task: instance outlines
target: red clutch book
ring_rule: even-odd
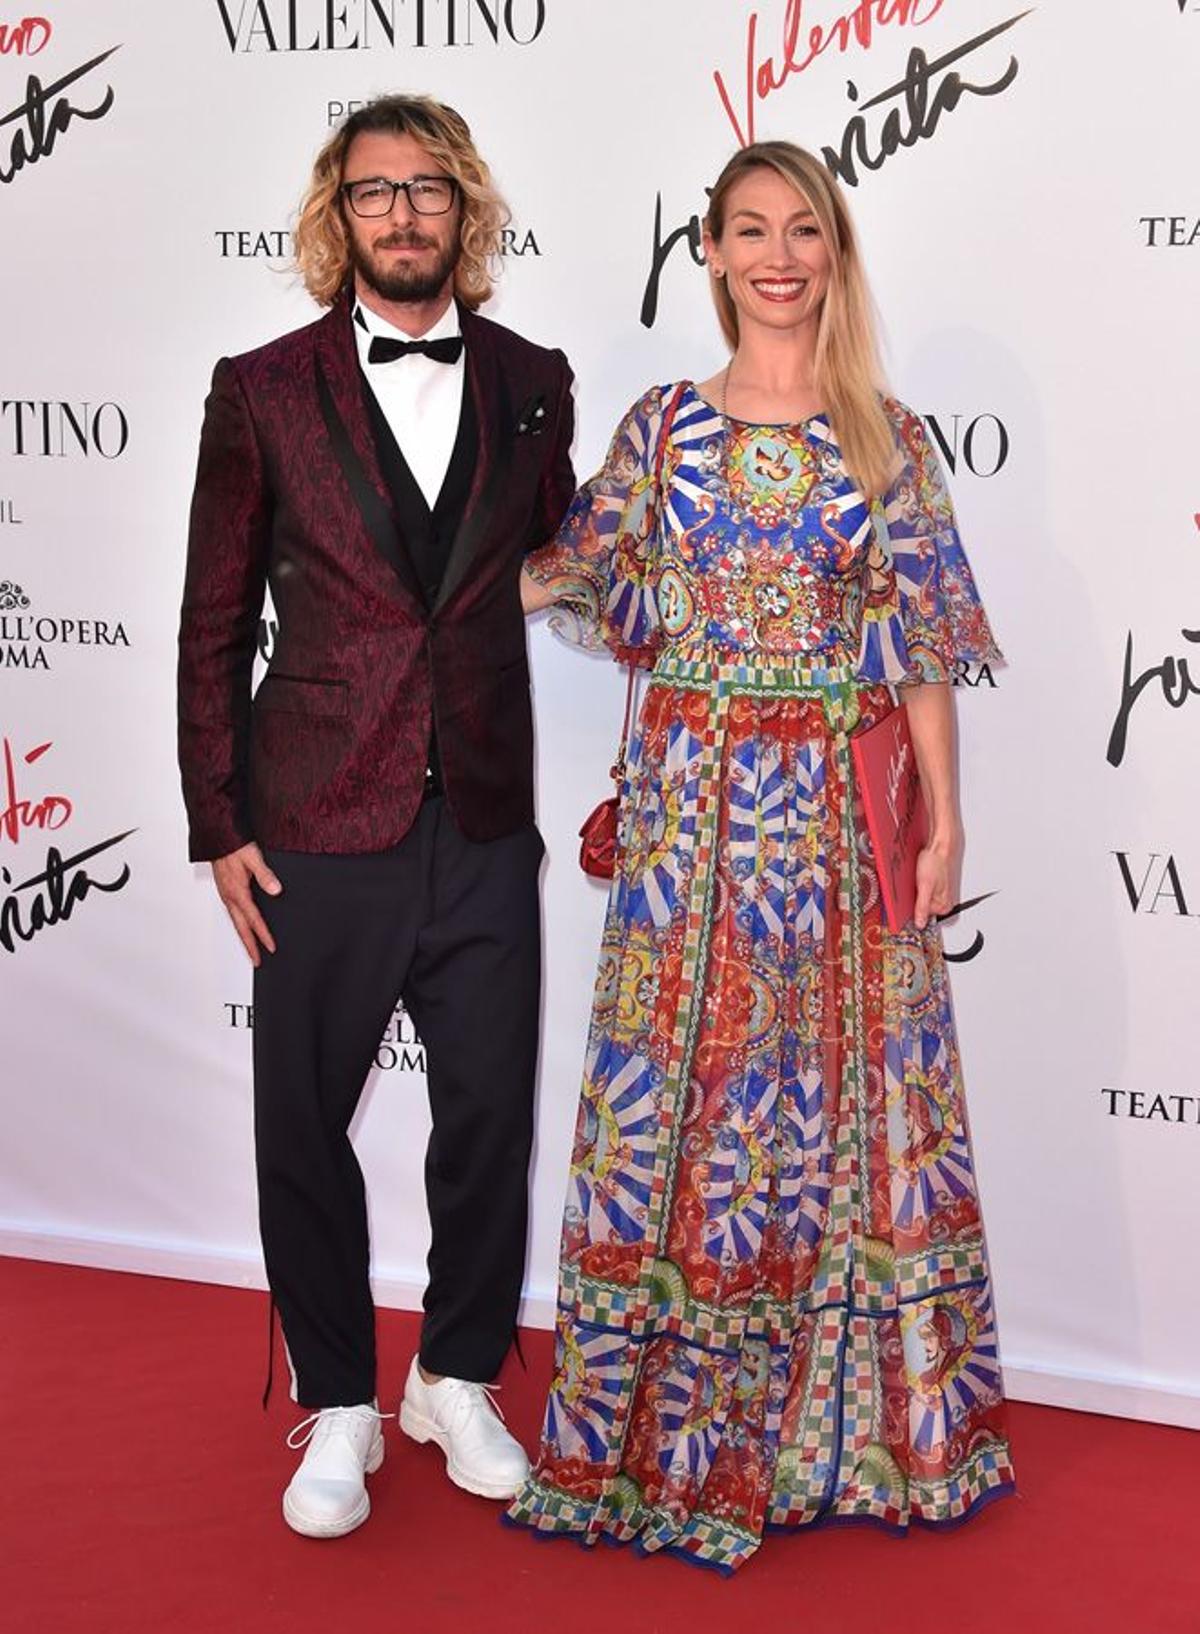
[[[879,880],[887,928],[894,933],[904,929],[912,919],[915,907],[917,857],[928,839],[929,825],[906,709],[901,705],[872,727],[851,736],[851,750]]]

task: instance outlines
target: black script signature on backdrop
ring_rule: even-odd
[[[983,85],[966,80],[951,66],[991,41],[1030,14],[1026,11],[992,28],[931,62],[920,47],[911,49],[905,77],[860,105],[860,112],[849,120],[838,147],[823,146],[822,155],[834,175],[847,186],[857,186],[860,179],[859,168],[878,170],[903,147],[911,147],[934,136],[945,113],[953,113],[964,96],[993,97],[1010,88],[1020,68],[1014,56],[998,79]],[[877,137],[872,141],[865,112],[903,98],[903,108],[891,107]],[[847,93],[851,102],[858,103],[858,89],[851,81]]]
[[[48,792],[37,799],[21,793],[19,779],[54,747],[52,742],[42,742],[22,754],[16,753],[7,735],[0,742],[4,805],[0,812],[0,839],[16,848],[32,833],[53,834],[56,838],[46,847],[45,867],[14,883],[14,874],[24,872],[21,863],[0,864],[0,883],[7,889],[0,901],[0,949],[11,954],[49,927],[65,923],[92,891],[112,895],[124,889],[132,875],[128,864],[123,864],[119,873],[102,879],[83,866],[129,838],[136,830],[131,829],[64,856],[58,841],[59,832],[73,821],[74,801],[64,792]]]
[[[965,948],[956,951],[943,947],[945,961],[955,963],[965,963],[977,958],[983,950],[985,943],[984,933],[976,928],[973,938]],[[998,894],[994,891],[981,894],[956,905],[949,914],[940,916],[942,921],[953,919],[956,923],[958,918]]]
[[[53,844],[47,849],[45,869],[14,885],[9,867],[0,866],[0,879],[9,890],[0,903],[0,948],[11,954],[49,927],[69,921],[75,908],[93,891],[112,895],[124,889],[132,875],[128,863],[123,864],[118,875],[107,880],[93,877],[83,865],[128,838],[136,831],[129,829],[65,858]]]
[[[996,97],[1010,88],[1019,73],[1019,61],[1013,55],[999,77],[983,84],[968,80],[954,67],[1029,16],[1031,7],[931,60],[919,46],[910,50],[905,77],[863,102],[855,83],[848,84],[848,99],[858,107],[835,144],[823,144],[820,150],[828,168],[846,186],[858,186],[863,172],[879,171],[897,153],[936,136],[944,115],[954,112],[964,97]],[[640,318],[646,328],[656,322],[662,273],[670,255],[680,242],[685,242],[695,265],[704,265],[701,214],[695,214],[686,222],[663,235],[662,192],[656,195],[651,267],[643,294]],[[881,127],[873,137],[866,113],[890,104]]]
[[[35,73],[27,77],[24,101],[0,117],[0,141],[8,141],[7,165],[0,157],[0,183],[9,184],[25,168],[51,155],[58,139],[76,119],[92,123],[105,117],[113,106],[115,94],[112,85],[108,86],[100,100],[87,107],[77,103],[66,93],[121,48],[118,44],[45,86]],[[14,124],[20,125],[9,140],[5,128]]]
[[[1190,674],[1188,657],[1170,655],[1136,673],[1134,669],[1134,637],[1131,629],[1127,634],[1120,699],[1107,747],[1106,758],[1113,767],[1121,766],[1125,753],[1132,711],[1147,688],[1158,680],[1164,701],[1172,708],[1179,709],[1191,698],[1200,696],[1200,680]],[[1200,629],[1182,629],[1180,633],[1184,641],[1200,644]]]

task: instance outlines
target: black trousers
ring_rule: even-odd
[[[255,1133],[261,1231],[269,1283],[280,1314],[302,1404],[311,1408],[367,1402],[376,1394],[374,1312],[369,1286],[369,1237],[363,1176],[347,1133],[374,1057],[399,997],[425,1045],[433,1128],[424,1171],[432,1234],[420,1360],[432,1372],[484,1383],[494,1377],[513,1337],[524,1264],[540,984],[540,921],[537,880],[544,847],[535,827],[483,844],[460,834],[441,795],[426,799],[411,832],[392,850],[358,856],[269,851],[266,858],[284,886],[280,897],[258,897],[278,946],[254,972]]]

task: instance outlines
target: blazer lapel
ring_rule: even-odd
[[[406,590],[421,606],[425,604],[419,581],[398,526],[389,489],[381,469],[364,395],[369,388],[362,377],[352,329],[350,297],[344,293],[315,330],[314,357],[318,402],[328,423],[332,414],[331,437],[352,496],[374,545],[389,563]]]
[[[508,455],[514,431],[510,396],[486,325],[478,322],[468,309],[459,309],[465,345],[468,385],[472,393],[478,431],[478,459],[474,479],[449,555],[434,611],[441,609],[458,588],[472,564],[491,518],[509,462]]]

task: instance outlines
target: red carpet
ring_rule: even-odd
[[[1200,1440],[1186,1431],[1017,1405],[1011,1423],[1021,1491],[952,1533],[916,1532],[902,1540],[859,1528],[769,1538],[757,1558],[732,1581],[673,1560],[537,1540],[500,1526],[497,1507],[459,1492],[444,1479],[438,1452],[410,1444],[392,1424],[384,1467],[371,1483],[372,1519],[351,1537],[322,1544],[290,1535],[279,1516],[279,1497],[295,1461],[283,1438],[298,1414],[279,1387],[266,1415],[258,1405],[265,1349],[266,1299],[259,1293],[0,1259],[0,1396],[4,1421],[0,1470],[0,1628],[7,1634],[209,1634],[298,1634],[385,1630],[401,1634],[524,1634],[709,1634],[916,1634],[947,1627],[973,1634],[1195,1634],[1200,1627],[1196,1478]],[[501,1397],[514,1430],[532,1446],[549,1368],[549,1335],[527,1335],[528,1376],[510,1364]],[[415,1340],[416,1318],[386,1311],[380,1317],[381,1378],[391,1407]]]

